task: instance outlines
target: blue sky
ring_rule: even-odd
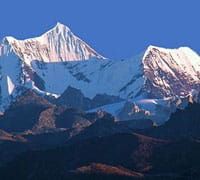
[[[133,56],[141,52],[146,49],[149,44],[153,45],[171,48],[175,48],[181,46],[189,46],[199,53],[200,53],[200,1],[198,0],[1,0],[0,5],[0,39],[7,35],[10,35],[20,39],[38,36],[55,25],[57,21],[67,25],[71,28],[73,32],[85,41],[101,54],[114,59],[119,59]]]

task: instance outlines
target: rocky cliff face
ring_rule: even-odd
[[[147,50],[143,58],[144,71],[144,75],[146,79],[145,85],[145,89],[149,92],[156,97],[161,97],[161,98],[165,97],[178,96],[187,96],[193,89],[198,90],[200,89],[200,57],[193,51],[190,48],[184,47],[177,49],[167,49],[150,46]]]

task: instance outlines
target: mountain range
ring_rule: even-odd
[[[5,37],[0,44],[0,179],[9,180],[17,179],[24,180],[52,180],[62,180],[69,179],[73,180],[94,179],[100,180],[105,179],[136,180],[193,180],[200,179],[199,153],[200,147],[200,92],[200,56],[188,47],[181,47],[177,49],[169,49],[152,46],[139,55],[129,59],[113,60],[99,54],[87,44],[71,32],[70,28],[58,22],[55,27],[39,37],[23,40],[18,40],[13,37]]]
[[[5,37],[0,45],[0,109],[3,113],[15,99],[28,89],[32,89],[37,93],[59,103],[73,107],[96,112],[96,108],[105,110],[123,120],[130,119],[123,113],[128,102],[132,107],[137,106],[142,111],[141,116],[149,118],[160,124],[167,120],[172,110],[168,108],[169,104],[176,99],[185,97],[200,89],[200,57],[188,47],[182,47],[178,49],[167,49],[153,46],[149,46],[145,52],[139,55],[129,59],[115,60],[111,60],[100,55],[88,45],[79,38],[73,34],[69,28],[61,23],[57,23],[55,27],[39,37],[23,40],[18,40],[12,37]],[[135,110],[132,108],[128,112],[131,119],[135,117],[135,113],[130,113]],[[81,99],[79,103],[75,103],[74,98]],[[160,113],[164,114],[163,117],[156,116]],[[163,109],[169,109],[169,112],[164,112]]]

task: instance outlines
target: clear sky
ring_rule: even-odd
[[[181,46],[189,46],[199,53],[200,53],[200,0],[0,0],[0,39],[7,35],[10,35],[20,39],[28,38],[38,36],[55,25],[58,21],[70,27],[73,32],[101,54],[112,59],[119,59],[133,56],[143,51],[150,45],[160,46],[170,48],[175,48]]]

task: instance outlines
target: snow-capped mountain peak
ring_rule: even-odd
[[[187,96],[192,89],[200,89],[200,83],[199,85],[200,77],[200,56],[191,49],[187,47],[181,47],[177,49],[167,49],[153,46],[149,46],[143,57],[142,61],[144,68],[144,75],[146,79],[146,87],[147,91],[159,98],[174,96],[176,95],[181,96]]]
[[[30,65],[33,60],[39,60],[45,62],[60,62],[71,61],[88,60],[93,57],[101,59],[104,59],[104,57],[100,55],[88,45],[83,41],[72,33],[72,31],[66,26],[60,23],[57,23],[56,26],[39,37],[22,40],[18,40],[14,38],[9,36],[9,37],[4,38],[2,45],[3,46],[5,46],[5,42],[6,40],[16,55],[26,62],[26,64]],[[5,54],[9,53],[7,52],[2,52],[2,50],[0,55]]]
[[[67,31],[71,31],[69,27],[59,22],[57,22],[56,26],[54,28],[61,30],[64,29]]]
[[[63,76],[65,80],[68,76],[64,77],[68,72],[62,62],[81,61],[86,61],[94,58],[100,61],[105,58],[100,55],[87,44],[79,38],[73,34],[71,30],[66,26],[60,23],[57,23],[56,26],[40,36],[35,38],[31,38],[23,40],[19,40],[11,36],[5,37],[0,44],[0,111],[4,111],[9,104],[10,104],[12,99],[14,100],[16,96],[20,95],[26,88],[31,88],[43,93],[48,93],[47,89],[57,89],[55,93],[59,92],[59,94],[64,91],[68,87],[65,87],[66,82],[62,82]],[[50,77],[47,75],[51,75],[50,82],[57,82],[58,86],[52,87],[52,84],[49,84],[42,79],[45,78]],[[39,74],[38,69],[45,66],[45,64],[48,64],[45,72]],[[50,91],[51,95],[55,92]],[[61,76],[61,78],[59,79],[56,78]],[[60,69],[62,69],[62,73]]]

